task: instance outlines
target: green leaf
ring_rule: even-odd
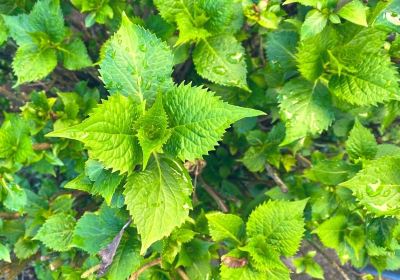
[[[296,48],[299,38],[298,34],[296,32],[285,30],[275,32],[268,32],[266,39],[266,54],[269,60],[273,65],[278,64],[282,69],[289,70],[296,68],[296,58],[295,56],[296,52]]]
[[[140,255],[140,245],[137,239],[137,235],[128,230],[123,236],[120,242],[112,263],[108,270],[107,274],[107,279],[112,280],[117,280],[126,279],[135,271],[139,269],[144,259]]]
[[[159,158],[155,157],[149,163],[146,170],[134,173],[128,177],[124,192],[125,196],[125,202],[140,235],[142,243],[141,254],[143,255],[152,243],[159,240],[168,235],[177,227],[184,223],[188,217],[189,209],[191,209],[191,200],[189,196],[192,191],[191,181],[186,171],[180,164],[173,160],[165,158]]]
[[[27,125],[27,123],[21,118],[14,115],[9,115],[12,116],[5,121],[0,129],[0,158],[10,159],[13,162],[23,163],[28,160],[35,155],[32,148],[32,143]]]
[[[19,186],[13,183],[6,188],[7,193],[6,197],[3,202],[5,207],[13,211],[23,212],[25,207],[27,203],[27,196],[25,190]]]
[[[93,183],[92,187],[90,189],[90,193],[94,194],[98,194],[102,196],[105,200],[108,205],[110,205],[113,196],[117,188],[120,184],[123,178],[124,177],[115,172],[113,173],[109,170],[104,169],[103,165],[96,161],[89,159],[86,164],[85,172],[89,178]]]
[[[246,66],[244,49],[238,41],[231,35],[218,35],[202,40],[197,44],[193,53],[193,61],[197,71],[202,77],[220,85],[233,86],[248,90],[246,78],[247,71]]]
[[[350,132],[348,140],[346,142],[346,150],[350,157],[355,160],[360,158],[367,159],[373,159],[377,153],[378,147],[375,137],[371,132],[360,123],[358,119],[356,119],[355,123],[352,130]]]
[[[18,78],[17,85],[32,81],[39,80],[46,77],[57,65],[57,61],[56,50],[49,48],[39,48],[34,45],[25,45],[20,47],[17,51],[12,64],[14,71]]]
[[[300,34],[301,34],[302,41],[303,40],[312,37],[320,33],[325,27],[327,23],[328,17],[326,14],[324,14],[318,10],[314,9],[307,13],[305,20],[302,25]]]
[[[320,33],[308,39],[302,40],[300,43],[296,57],[297,57],[297,65],[300,72],[303,77],[308,80],[313,82],[321,76],[324,72],[325,64],[328,60],[328,54],[327,50],[333,47],[337,43],[338,37],[336,31],[332,28],[327,27]]]
[[[355,175],[359,170],[359,166],[350,164],[342,160],[322,160],[316,164],[311,167],[311,169],[306,170],[304,174],[306,178],[326,185],[330,185],[334,186],[349,179]]]
[[[164,106],[167,113],[171,131],[171,136],[164,147],[165,151],[184,160],[194,161],[213,149],[221,138],[226,129],[234,122],[243,118],[262,115],[261,111],[234,106],[224,102],[212,92],[209,92],[205,89],[182,84],[168,92],[164,97]]]
[[[350,1],[342,7],[341,7],[337,13],[339,16],[353,23],[363,26],[368,26],[367,19],[367,7],[365,7],[361,1],[357,0],[354,0]]]
[[[194,10],[194,1],[192,0],[182,0],[178,1],[174,0],[154,0],[154,3],[163,18],[168,22],[174,22],[176,17],[178,14],[185,13],[191,15],[189,12]]]
[[[141,147],[143,152],[143,169],[145,169],[151,154],[154,153],[160,152],[162,147],[171,135],[170,131],[168,128],[168,118],[164,109],[161,94],[156,100],[152,107],[139,119],[135,125],[138,130],[137,136]]]
[[[191,20],[184,14],[179,14],[176,19],[176,21],[179,31],[179,36],[178,40],[175,45],[179,45],[190,42],[198,42],[199,40],[207,38],[208,37],[212,35],[205,29],[200,27],[195,26]]]
[[[120,210],[103,205],[99,211],[93,213],[87,212],[78,220],[73,235],[73,245],[86,251],[91,254],[95,254],[108,245],[120,231],[124,225],[125,221],[124,218],[120,212]]]
[[[216,242],[222,241],[226,239],[232,240],[240,244],[240,240],[243,234],[244,229],[244,225],[243,221],[239,216],[231,214],[226,214],[218,212],[213,212],[215,213],[210,213],[206,214],[206,216],[208,223],[210,234],[213,240]]]
[[[8,36],[8,30],[3,18],[0,15],[0,46],[7,40]]]
[[[318,236],[324,246],[339,250],[340,244],[343,240],[344,236],[344,231],[347,226],[347,218],[341,215],[337,215],[325,221],[314,231]]]
[[[62,13],[60,6],[59,0],[39,0],[35,5],[29,15],[29,23],[32,27],[34,31],[42,32],[48,35],[52,42],[61,42],[64,38],[65,34],[64,21]]]
[[[4,15],[2,16],[4,20],[5,26],[8,28],[10,36],[16,41],[18,45],[22,46],[23,45],[28,45],[33,43],[33,39],[29,34],[29,33],[34,32],[33,27],[30,25],[29,20],[29,16],[25,14],[19,14],[21,15],[12,16],[8,16]]]
[[[134,123],[140,117],[142,110],[142,105],[137,105],[130,97],[126,97],[120,94],[116,94],[111,96],[100,105],[92,111],[88,118],[80,124],[67,128],[51,132],[46,136],[51,137],[61,137],[78,140],[84,143],[89,152],[90,158],[97,160],[103,163],[106,168],[123,173],[128,172],[132,172],[136,164],[141,163],[141,150],[134,129]]]
[[[75,220],[72,216],[61,213],[50,217],[43,225],[39,230],[34,239],[42,242],[49,248],[56,251],[68,251],[72,242],[73,232],[75,225]]]
[[[259,206],[251,213],[246,225],[246,231],[248,238],[256,237],[260,235],[264,237],[267,244],[275,247],[277,251],[285,256],[290,256],[295,254],[300,244],[303,235],[304,229],[303,211],[308,200],[306,200],[292,202],[286,201],[270,201]]]
[[[340,185],[350,189],[361,205],[377,216],[392,215],[400,215],[400,194],[399,190],[400,184],[400,158],[388,156],[369,162],[356,176]]]
[[[348,103],[361,106],[368,105],[373,105],[393,99],[398,99],[398,95],[399,87],[398,82],[399,76],[394,66],[391,62],[388,54],[383,53],[381,49],[384,43],[385,38],[384,33],[371,29],[359,28],[355,30],[356,34],[350,29],[348,29],[348,36],[351,38],[345,38],[346,42],[331,53],[330,58],[333,74],[329,82],[329,88],[332,93],[342,100]]]
[[[83,68],[88,67],[92,65],[92,61],[87,52],[87,50],[82,40],[80,39],[76,39],[71,42],[65,45],[60,49],[62,53],[63,57],[63,59],[64,67],[70,70],[77,70]]]
[[[17,257],[17,258],[21,260],[26,259],[33,255],[39,250],[40,244],[38,241],[33,240],[22,237],[15,243],[14,248],[14,252]]]
[[[10,255],[10,251],[9,250],[6,246],[1,243],[0,244],[0,260],[1,260],[11,263]]]
[[[280,102],[280,108],[281,114],[285,120],[286,126],[286,136],[284,141],[281,145],[289,144],[310,134],[315,134],[320,133],[328,128],[334,119],[333,109],[328,91],[326,87],[320,83],[311,83],[302,79],[293,79],[284,85],[284,86],[278,97]]]
[[[124,15],[120,29],[104,44],[102,52],[104,55],[100,63],[100,70],[101,78],[105,84],[106,88],[113,94],[119,92],[125,95],[134,97],[138,101],[145,100],[153,101],[157,93],[165,91],[173,85],[171,77],[173,64],[173,55],[167,44],[163,42],[153,34],[139,26],[134,24]]]

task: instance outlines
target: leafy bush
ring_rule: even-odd
[[[310,244],[323,253],[323,247],[334,249],[343,265],[349,261],[356,269],[371,265],[380,271],[400,269],[400,166],[399,127],[400,1],[320,0],[255,1],[245,0],[101,0],[39,0],[5,1],[0,2],[0,105],[2,109],[0,136],[0,269],[7,279],[13,279],[27,267],[33,269],[37,279],[250,279],[290,279],[290,273],[306,273],[316,278],[323,278],[323,269],[314,261],[315,251],[297,253],[301,244]]]

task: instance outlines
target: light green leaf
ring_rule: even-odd
[[[195,26],[190,19],[184,14],[179,14],[179,16],[177,16],[176,21],[179,31],[179,36],[178,40],[175,45],[179,45],[190,42],[197,42],[202,39],[204,39],[212,35],[205,29],[204,28]]]
[[[326,185],[330,185],[334,186],[349,179],[353,176],[359,171],[359,166],[350,164],[342,160],[323,160],[318,162],[309,169],[304,172],[305,177],[309,179]]]
[[[73,245],[86,251],[91,254],[95,254],[108,245],[120,231],[124,225],[125,221],[119,209],[111,208],[103,204],[99,211],[93,213],[87,212],[78,220],[73,235]]]
[[[39,230],[34,239],[42,242],[49,248],[56,251],[69,251],[72,240],[73,232],[75,225],[75,220],[72,216],[61,213],[50,217],[43,225]]]
[[[34,153],[32,147],[32,143],[31,139],[29,135],[29,129],[26,122],[21,118],[14,115],[10,115],[12,116],[5,121],[0,129],[0,158],[8,159],[14,162],[23,163],[33,157]]]
[[[285,256],[291,256],[295,254],[299,247],[303,235],[304,229],[303,211],[308,200],[302,200],[293,202],[285,201],[270,201],[259,206],[251,213],[246,225],[246,231],[248,238],[256,237],[260,235],[264,237],[267,244],[275,247],[277,251]]]
[[[389,57],[384,55],[374,54],[370,54],[358,55],[350,57],[342,58],[341,62],[345,65],[351,65],[352,71],[346,71],[333,75],[329,82],[329,90],[339,98],[349,103],[362,106],[365,105],[373,105],[393,99],[397,99],[399,87],[398,86],[398,75],[394,67],[391,63]]]
[[[8,248],[4,245],[1,242],[0,244],[0,260],[2,260],[10,263],[11,261],[10,256],[10,252]]]
[[[363,5],[362,1],[357,0],[354,0],[350,1],[342,7],[340,9],[337,13],[339,16],[353,23],[364,26],[368,26],[367,19],[367,7]]]
[[[19,186],[13,183],[11,183],[6,189],[7,192],[6,197],[3,202],[5,207],[13,211],[23,212],[24,208],[27,203],[27,196],[25,190]]]
[[[328,60],[328,54],[327,50],[333,47],[337,43],[338,37],[336,31],[328,26],[320,33],[308,39],[302,40],[299,45],[297,55],[297,65],[300,72],[303,77],[308,80],[313,82],[317,79],[323,74],[325,65]]]
[[[218,142],[227,128],[236,121],[246,117],[258,116],[263,114],[261,111],[234,106],[224,102],[218,97],[214,96],[214,92],[209,92],[205,89],[182,84],[167,93],[164,97],[164,106],[167,113],[171,131],[171,136],[164,147],[165,151],[184,160],[194,161],[196,159],[200,158],[209,151],[214,149]]]
[[[107,274],[107,279],[112,280],[119,280],[126,279],[135,271],[140,268],[144,258],[140,254],[140,245],[138,241],[137,236],[131,231],[127,230],[123,236],[120,242],[112,263],[108,270]]]
[[[35,5],[29,15],[29,24],[33,30],[38,32],[42,32],[48,35],[52,42],[56,42],[58,43],[62,41],[65,35],[64,21],[61,9],[59,0],[39,0]]]
[[[138,130],[137,136],[141,147],[143,152],[143,169],[145,169],[151,154],[154,153],[160,152],[162,147],[171,135],[170,131],[168,128],[168,118],[165,111],[163,107],[162,99],[161,94],[156,100],[152,107],[139,119],[135,125]]]
[[[302,40],[312,37],[321,32],[325,27],[327,23],[328,17],[326,14],[324,14],[318,10],[314,9],[307,13],[305,20],[302,25],[301,30],[301,36]]]
[[[14,248],[14,252],[18,259],[22,260],[28,258],[37,252],[41,244],[37,241],[29,239],[29,238],[22,237],[15,243]]]
[[[346,187],[350,189],[361,205],[377,216],[392,215],[400,215],[400,194],[399,190],[400,186],[400,158],[396,157],[386,156],[370,162],[354,177],[348,181],[344,182],[340,186]]]
[[[239,216],[231,214],[226,214],[218,212],[215,212],[206,214],[206,216],[208,223],[210,234],[213,240],[216,242],[222,241],[226,239],[232,240],[236,243],[240,243],[240,240],[243,234],[244,229],[244,225],[243,221]]]
[[[34,45],[25,45],[20,47],[17,51],[12,64],[14,71],[18,78],[17,85],[32,81],[39,80],[46,77],[57,65],[57,58],[55,49],[45,48],[39,48]]]
[[[8,16],[4,15],[2,16],[4,20],[5,26],[8,28],[10,36],[16,41],[18,45],[29,45],[33,43],[33,38],[28,34],[35,31],[33,29],[29,22],[29,16],[25,14],[19,14],[21,15],[12,16]]]
[[[190,12],[188,11],[193,11],[194,9],[194,1],[192,0],[178,0],[180,1],[172,0],[154,0],[155,5],[159,11],[161,16],[168,22],[174,22],[177,15],[183,13],[187,14],[187,15],[191,16]]]
[[[93,183],[92,187],[90,189],[90,193],[94,194],[98,194],[102,196],[105,200],[108,205],[110,205],[114,193],[124,177],[120,175],[116,172],[113,173],[109,170],[104,169],[103,165],[97,161],[91,160],[89,159],[86,164],[85,172],[89,178]]]
[[[231,35],[219,35],[202,40],[197,44],[193,53],[193,62],[199,75],[215,83],[227,86],[233,86],[248,90],[246,78],[247,71],[246,66],[244,49],[238,41]]]
[[[348,140],[346,142],[346,150],[350,157],[355,160],[360,158],[367,159],[373,159],[377,153],[378,147],[375,137],[371,132],[360,123],[358,119],[356,119],[355,123],[352,130],[350,132]]]
[[[171,77],[173,64],[173,55],[167,44],[163,42],[153,34],[139,26],[133,24],[124,14],[120,29],[105,44],[102,51],[104,55],[100,63],[100,70],[101,78],[112,95],[119,92],[125,95],[134,97],[138,101],[147,100],[152,101],[158,92],[164,92],[173,85]]]
[[[344,236],[344,231],[347,226],[347,218],[341,215],[337,215],[325,221],[314,231],[318,236],[324,246],[339,250],[340,244],[343,240]]]
[[[90,158],[98,160],[104,164],[105,168],[123,173],[128,172],[132,172],[136,164],[141,163],[141,150],[134,129],[134,123],[140,117],[142,110],[142,105],[137,105],[130,97],[126,97],[120,94],[116,94],[111,96],[100,105],[92,111],[88,118],[80,124],[60,130],[56,130],[46,135],[49,137],[61,137],[78,140],[84,143],[89,152]]]
[[[129,177],[125,186],[125,202],[140,235],[142,243],[141,254],[143,255],[152,243],[159,240],[168,235],[177,227],[184,223],[192,206],[190,196],[192,189],[191,181],[185,169],[178,162],[165,158],[153,158],[149,163],[146,170],[134,173]]]
[[[87,67],[91,66],[92,62],[87,52],[87,50],[82,40],[80,39],[76,39],[71,42],[65,45],[60,49],[63,56],[63,59],[64,67],[70,70],[76,70]]]
[[[280,102],[280,110],[286,124],[286,136],[284,141],[281,145],[289,144],[310,134],[315,134],[320,133],[328,128],[332,122],[334,117],[331,101],[327,88],[320,83],[312,83],[302,79],[293,79],[284,85],[284,86],[278,97]]]

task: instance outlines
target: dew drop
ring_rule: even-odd
[[[214,72],[219,75],[223,75],[227,72],[225,68],[226,67],[220,66],[215,66],[213,69]]]
[[[139,47],[140,51],[145,52],[146,52],[147,48],[148,47],[144,44],[140,44]]]
[[[232,53],[227,55],[227,59],[230,63],[235,64],[239,63],[241,60],[243,56],[243,54],[239,52],[235,52],[237,53]]]

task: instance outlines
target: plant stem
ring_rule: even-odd
[[[227,213],[229,212],[229,209],[216,191],[204,181],[204,179],[200,176],[199,178],[202,184],[202,186],[205,190],[214,200],[215,201],[222,212]]]
[[[179,268],[176,269],[178,270],[176,270],[179,275],[180,276],[182,280],[190,280],[190,279],[183,269]]]
[[[271,177],[281,190],[283,193],[287,193],[288,192],[288,188],[287,186],[282,180],[279,176],[275,169],[270,165],[267,163],[266,165],[265,163],[265,168],[269,177]]]
[[[141,274],[149,268],[160,264],[161,262],[161,258],[158,258],[146,264],[140,268],[130,276],[129,280],[137,280]]]

